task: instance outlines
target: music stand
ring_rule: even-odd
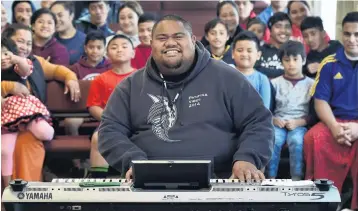
[[[139,160],[137,161],[132,161],[133,173],[133,182],[134,188],[149,189],[198,189],[209,188],[210,184],[211,170],[211,160],[175,160],[171,161],[165,160]]]

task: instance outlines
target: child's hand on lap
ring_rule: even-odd
[[[279,118],[274,117],[273,120],[273,124],[278,127],[280,128],[284,128],[286,124],[286,121]]]

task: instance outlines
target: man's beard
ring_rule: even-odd
[[[179,60],[175,63],[174,64],[170,64],[166,62],[163,63],[163,66],[169,69],[176,69],[180,68],[183,62],[183,60],[181,59]]]

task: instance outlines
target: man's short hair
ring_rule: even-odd
[[[187,21],[181,17],[177,15],[166,15],[162,17],[154,24],[152,31],[152,35],[154,35],[154,33],[158,24],[163,21],[174,21],[181,22],[184,26],[185,29],[192,35],[193,33],[191,24]]]
[[[281,46],[279,50],[279,54],[278,55],[281,61],[284,56],[296,56],[300,55],[302,57],[302,61],[306,59],[306,55],[304,46],[301,42],[290,40],[281,45]]]
[[[346,15],[343,20],[342,22],[342,26],[344,26],[345,23],[358,23],[358,12],[351,12],[347,14]]]
[[[260,42],[258,38],[255,33],[254,33],[250,31],[242,31],[236,36],[235,37],[232,43],[232,49],[234,50],[235,47],[237,42],[242,41],[253,41],[256,45],[257,50],[260,51]]]
[[[40,9],[35,11],[32,16],[31,19],[31,25],[33,25],[40,16],[44,14],[48,14],[49,15],[53,18],[55,25],[57,25],[57,20],[55,15],[48,8],[42,8]]]
[[[10,25],[1,33],[2,37],[7,37],[9,38],[15,35],[18,30],[26,30],[32,33],[31,29],[30,27],[25,25],[21,23],[15,23]]]
[[[267,27],[271,30],[273,25],[277,23],[278,22],[287,20],[290,24],[292,28],[292,22],[288,15],[286,13],[282,12],[278,12],[276,13],[272,16],[270,18],[267,25],[269,26]]]
[[[98,40],[102,41],[104,44],[105,47],[106,43],[106,38],[103,33],[102,31],[96,30],[97,31],[92,31],[88,33],[85,39],[85,45],[87,45],[89,41],[93,41]]]
[[[147,12],[143,14],[139,17],[138,21],[138,25],[142,23],[148,22],[152,22],[156,23],[158,20],[158,16],[156,14],[152,13],[149,13]]]
[[[295,2],[299,2],[303,4],[309,9],[310,9],[310,7],[307,1],[303,0],[292,0],[294,1],[289,1],[287,5],[287,13],[290,14],[291,9],[291,5]]]
[[[228,31],[228,27],[227,24],[224,23],[221,19],[217,18],[216,18],[212,20],[211,20],[205,24],[204,31],[206,36],[208,34],[210,30],[214,28],[219,24],[225,25],[224,26],[228,34],[229,29]]]
[[[229,4],[234,7],[234,8],[237,12],[238,14],[239,12],[238,6],[234,1],[226,0],[224,1],[218,2],[217,6],[216,7],[216,14],[218,18],[220,15],[221,8],[227,4]]]
[[[62,5],[64,8],[66,10],[70,13],[68,14],[74,14],[75,12],[75,7],[74,2],[68,1],[55,1],[55,2],[51,4],[50,9],[51,9],[56,5]]]
[[[124,39],[128,41],[131,45],[134,50],[134,46],[132,41],[128,36],[121,34],[117,34],[113,36],[108,43],[107,49],[108,48],[112,41],[116,40],[117,39]]]
[[[306,17],[302,22],[300,27],[302,32],[307,29],[315,28],[319,30],[320,31],[324,31],[324,29],[323,22],[321,18],[317,16],[308,16],[310,17]]]

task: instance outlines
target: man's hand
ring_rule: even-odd
[[[320,64],[316,62],[314,63],[308,64],[307,67],[309,73],[313,74],[317,73],[318,70],[320,65]]]
[[[334,138],[337,142],[337,143],[342,144],[346,144],[344,145],[350,146],[352,145],[349,140],[350,140],[350,138],[348,134],[347,135],[348,131],[345,131],[342,125],[338,123],[329,128]]]
[[[128,180],[133,179],[131,178],[132,176],[132,167],[130,167],[128,171],[126,173],[125,178]]]
[[[65,89],[64,94],[68,94],[66,93],[70,92],[71,98],[72,101],[77,102],[78,102],[81,96],[79,85],[78,81],[74,80],[70,80],[65,83]]]
[[[343,127],[344,133],[350,140],[348,141],[353,142],[358,140],[358,123],[351,122],[349,123],[341,123],[339,124]]]
[[[24,85],[18,82],[16,82],[14,87],[13,90],[10,91],[10,94],[18,96],[25,97],[31,94],[30,93],[30,92],[28,88]]]
[[[282,119],[275,117],[273,119],[273,124],[278,127],[280,128],[284,128],[286,124],[286,121],[282,120]]]
[[[244,161],[236,161],[234,164],[232,172],[232,177],[231,175],[230,179],[237,179],[241,180],[241,181],[254,179],[258,181],[258,180],[262,180],[266,178],[265,177],[263,173],[259,170],[252,164],[248,162]]]

